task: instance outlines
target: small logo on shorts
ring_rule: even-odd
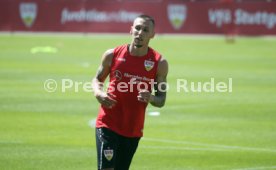
[[[104,154],[106,159],[109,161],[113,158],[113,150],[111,149],[107,150],[104,150]]]

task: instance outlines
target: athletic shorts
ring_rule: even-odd
[[[114,170],[128,170],[138,145],[140,138],[131,138],[122,136],[106,128],[96,128],[96,138],[97,152],[98,170],[109,168],[114,168]]]

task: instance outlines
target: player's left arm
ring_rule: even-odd
[[[149,103],[150,103],[154,106],[159,107],[163,107],[165,103],[166,99],[167,85],[167,81],[168,67],[168,63],[166,59],[162,57],[159,62],[158,65],[156,79],[156,83],[154,87],[154,91],[155,91],[154,95],[151,95],[150,98]]]
[[[157,73],[154,86],[154,95],[153,95],[147,90],[143,90],[139,91],[139,93],[137,97],[139,101],[147,103],[151,103],[153,106],[160,107],[164,106],[166,99],[167,82],[166,79],[168,72],[168,62],[163,58],[161,58],[158,64]]]

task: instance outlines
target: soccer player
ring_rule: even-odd
[[[95,77],[92,82],[95,97],[101,105],[96,122],[96,138],[97,152],[98,170],[128,170],[140,139],[143,135],[143,131],[145,114],[145,109],[149,103],[157,107],[161,107],[165,104],[166,94],[166,78],[168,71],[168,64],[164,57],[148,46],[150,41],[155,35],[154,27],[156,23],[152,17],[145,15],[139,15],[134,21],[130,31],[132,38],[131,43],[119,46],[113,49],[109,49],[103,54],[101,63]],[[109,85],[106,91],[103,88],[103,83],[109,75]],[[154,88],[154,94],[150,93]]]

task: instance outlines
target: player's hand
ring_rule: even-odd
[[[143,90],[139,91],[137,98],[139,102],[140,101],[143,102],[148,103],[152,101],[154,96],[147,90]]]
[[[108,108],[112,108],[117,102],[114,98],[117,96],[107,93],[103,92],[99,92],[101,93],[97,93],[96,96],[95,94],[96,98],[101,105],[102,103],[102,106]]]

